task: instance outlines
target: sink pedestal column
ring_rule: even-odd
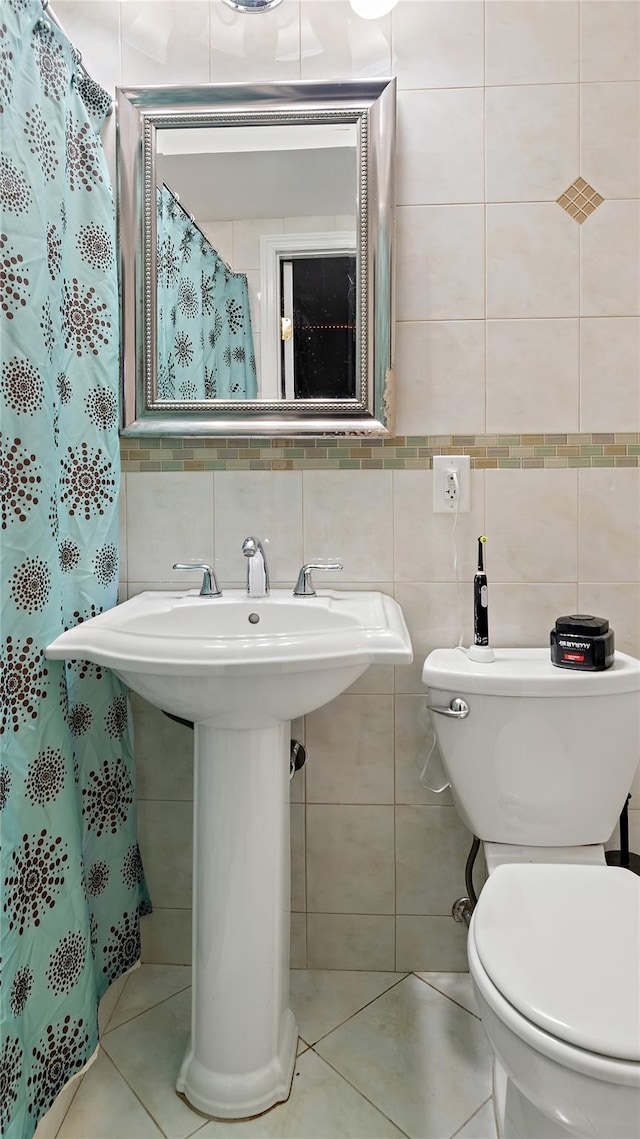
[[[297,1048],[297,1025],[288,1006],[290,911],[289,786],[290,723],[257,730],[229,730],[196,723],[194,734],[194,842],[192,1030],[190,1044],[177,1081],[177,1089],[196,1110],[217,1118],[242,1118],[261,1113],[289,1096]]]

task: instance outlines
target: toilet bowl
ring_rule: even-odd
[[[471,921],[468,944],[469,967],[482,1019],[495,1053],[494,1092],[499,1134],[507,1139],[564,1139],[568,1136],[587,1136],[611,1139],[636,1139],[640,1133],[640,879],[625,870],[603,866],[504,864],[490,876]]]
[[[471,831],[485,842],[489,875],[472,916],[468,939],[469,967],[485,1028],[494,1050],[494,1106],[500,1139],[637,1139],[640,1134],[640,879],[622,868],[606,867],[602,843],[610,836],[632,780],[640,752],[640,662],[618,653],[612,668],[598,674],[574,673],[554,668],[545,649],[496,650],[496,666],[474,663],[457,650],[437,650],[426,659],[422,677],[429,688],[437,739],[458,812]]]

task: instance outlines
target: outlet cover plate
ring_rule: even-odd
[[[433,456],[433,512],[438,513],[456,514],[456,502],[447,493],[447,487],[449,483],[448,475],[451,470],[456,469],[459,483],[460,499],[457,508],[458,513],[470,513],[470,456]]]

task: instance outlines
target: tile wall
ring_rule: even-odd
[[[447,795],[432,795],[418,784],[417,765],[431,744],[419,668],[430,648],[469,639],[474,545],[478,533],[488,532],[492,640],[497,644],[543,644],[556,615],[580,610],[609,616],[620,648],[640,655],[640,481],[637,466],[563,464],[473,464],[471,513],[457,522],[461,585],[456,588],[451,518],[432,514],[428,441],[464,435],[466,444],[525,445],[546,436],[598,446],[619,434],[631,457],[640,429],[640,154],[639,150],[640,6],[635,0],[404,0],[383,20],[361,21],[344,0],[286,0],[268,16],[236,16],[221,1],[56,0],[54,7],[94,74],[106,85],[389,75],[398,77],[397,312],[397,431],[427,453],[374,469],[338,469],[338,463],[306,461],[251,470],[251,455],[199,465],[178,452],[164,471],[127,440],[122,549],[123,593],[175,583],[170,564],[195,555],[214,559],[223,584],[241,583],[240,542],[251,531],[266,539],[275,584],[289,584],[304,558],[341,556],[344,584],[393,592],[404,608],[414,642],[415,664],[405,669],[372,668],[352,690],[296,727],[309,746],[309,767],[292,781],[293,959],[297,965],[324,968],[440,970],[465,968],[464,936],[448,916],[452,900],[461,893],[468,840]],[[146,960],[181,962],[189,959],[190,734],[136,701],[141,843],[156,909],[145,930]],[[631,816],[636,850],[640,850],[640,779]]]

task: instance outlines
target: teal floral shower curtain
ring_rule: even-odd
[[[190,401],[208,399],[234,400],[251,399],[257,396],[256,364],[254,352],[246,275],[232,272],[183,208],[168,186],[157,189],[157,229],[158,273],[157,296],[158,394],[161,399]]]
[[[0,16],[0,414],[1,670],[0,674],[1,1006],[0,1130],[7,1139],[27,1139],[66,1082],[86,1064],[97,1047],[97,1003],[111,982],[140,959],[139,916],[149,908],[136,836],[134,775],[126,691],[112,673],[85,661],[46,661],[44,647],[63,630],[115,604],[117,583],[118,413],[119,343],[114,213],[109,177],[98,133],[110,101],[103,91],[80,73],[69,41],[43,14],[39,0],[3,0]]]

